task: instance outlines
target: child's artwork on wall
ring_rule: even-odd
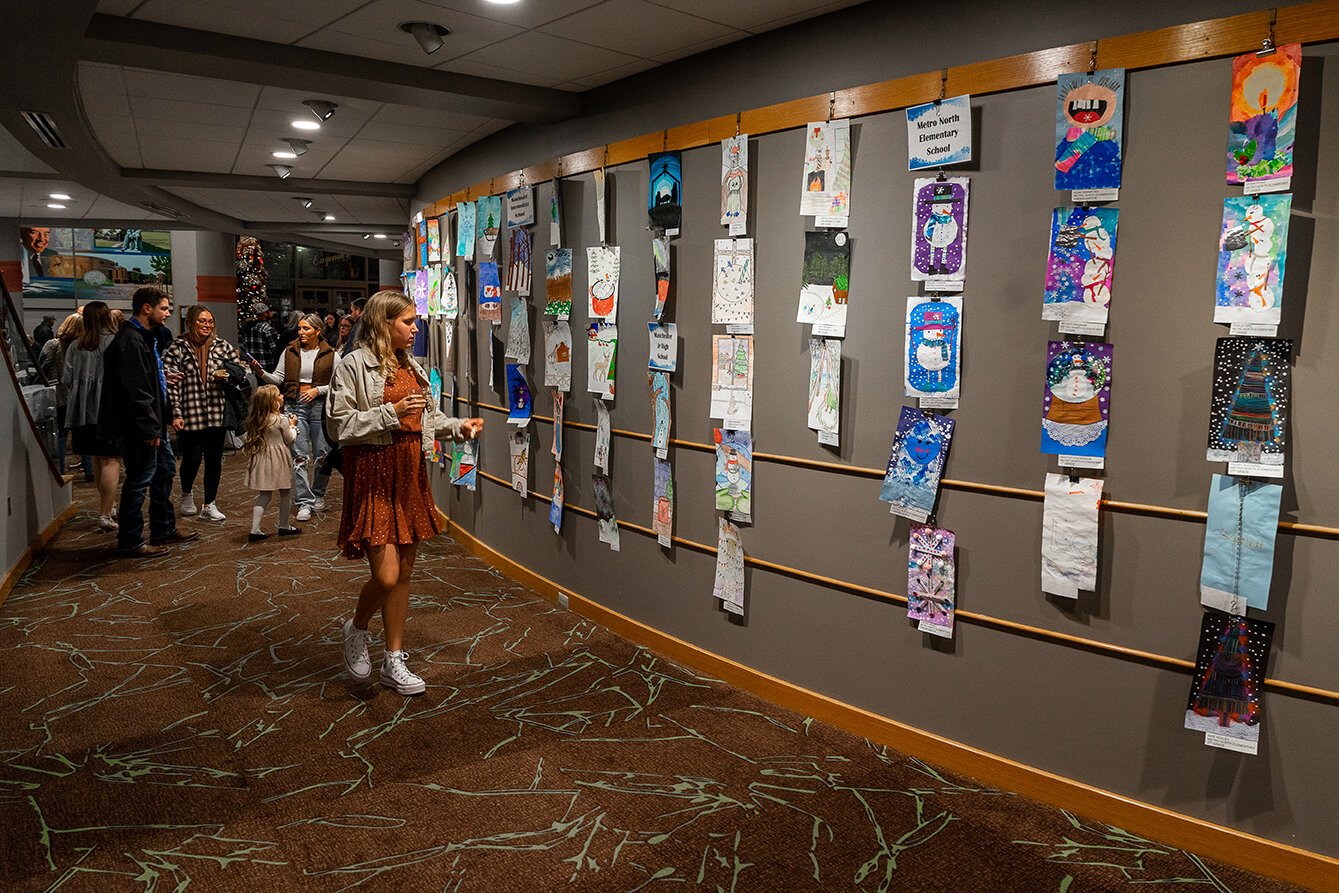
[[[1096,324],[1095,330],[1081,330],[1085,334],[1101,334],[1108,317],[1114,268],[1119,212],[1114,208],[1059,207],[1053,211],[1042,316],[1045,320],[1055,320],[1063,323]]]
[[[613,400],[615,395],[615,384],[617,341],[617,328],[614,324],[595,322],[590,325],[588,331],[588,390],[598,395],[604,400]]]
[[[1248,607],[1260,610],[1267,608],[1274,561],[1274,551],[1283,489],[1281,485],[1251,479],[1214,474],[1211,484],[1200,587],[1202,604],[1233,614],[1245,614]]]
[[[441,273],[442,269],[440,264],[430,265],[426,270],[427,278],[426,291],[427,315],[431,317],[439,316],[442,310],[441,305]]]
[[[513,295],[510,299],[510,317],[508,337],[504,355],[516,359],[518,363],[525,364],[530,363],[531,344],[528,315],[528,305],[523,298]]]
[[[502,222],[502,205],[500,196],[485,196],[478,199],[476,205],[476,257],[480,260],[496,260],[498,236]]]
[[[592,172],[594,181],[596,200],[595,199],[599,239],[602,245],[607,244],[607,230],[606,217],[607,213],[606,184],[606,171],[603,167]]]
[[[669,237],[661,235],[652,238],[653,261],[656,285],[656,296],[652,315],[653,319],[658,320],[662,318],[669,292],[670,280],[670,252]]]
[[[474,202],[459,202],[457,206],[457,217],[456,256],[472,261],[475,257],[476,231],[476,206]]]
[[[418,297],[416,290],[416,282],[418,275],[418,270],[410,270],[401,274],[402,288],[404,295],[414,301],[416,314],[419,314]],[[420,315],[426,315],[426,293],[423,311]]]
[[[549,203],[549,245],[556,248],[562,244],[561,234],[562,222],[561,180],[554,178]]]
[[[805,249],[797,322],[813,324],[812,334],[817,336],[844,337],[849,285],[850,239],[845,231],[805,232]]]
[[[961,296],[948,296],[938,300],[916,297],[908,297],[905,328],[905,395],[920,398],[921,407],[956,408],[960,392],[960,365],[962,306]]]
[[[1223,224],[1219,245],[1218,274],[1214,322],[1277,326],[1280,320],[1287,252],[1287,241],[1292,195],[1282,194],[1230,197],[1224,200]],[[1258,330],[1242,334],[1261,334]]]
[[[1215,352],[1212,401],[1210,409],[1207,460],[1249,465],[1238,471],[1229,465],[1229,474],[1248,474],[1282,478],[1290,402],[1290,364],[1293,344],[1290,339],[1226,337],[1218,339]]]
[[[517,364],[508,363],[506,367],[509,412],[508,423],[520,426],[526,426],[530,423],[532,416],[532,397],[529,384],[525,377],[523,367]]]
[[[437,217],[425,219],[427,240],[427,264],[436,264],[442,262],[441,227],[442,220]]]
[[[1212,610],[1205,612],[1202,620],[1197,658],[1185,716],[1185,729],[1205,732],[1205,744],[1251,754],[1257,753],[1262,715],[1261,697],[1274,624]]]
[[[724,610],[739,615],[744,614],[745,576],[745,556],[738,528],[727,518],[720,516],[719,521],[717,561],[713,587],[713,596],[721,601]]]
[[[600,541],[608,544],[612,551],[619,552],[619,530],[617,520],[615,516],[611,482],[608,474],[594,473],[592,477],[594,498],[596,506],[597,520]]]
[[[512,488],[524,498],[529,495],[528,485],[530,450],[530,432],[526,429],[521,429],[512,433],[509,438],[509,448],[511,467],[511,480]]]
[[[514,228],[530,226],[535,222],[534,195],[533,187],[523,186],[507,191],[506,196],[506,224],[508,228]]]
[[[947,529],[914,523],[910,525],[909,540],[907,614],[910,619],[918,621],[918,630],[943,637],[952,638],[955,600],[955,569],[954,556],[955,534]]]
[[[1088,467],[1102,467],[1101,463],[1068,460],[1084,457],[1091,459],[1105,456],[1109,421],[1113,348],[1111,344],[1073,341],[1050,341],[1048,345],[1048,357],[1043,402],[1041,453],[1061,456],[1061,464]]]
[[[727,427],[745,430],[751,429],[753,381],[753,337],[748,335],[739,336],[713,335],[713,364],[710,414],[712,418],[720,418]]]
[[[653,154],[649,156],[648,198],[647,203],[649,223],[652,229],[661,231],[668,235],[676,235],[680,229],[683,186],[680,152],[674,151]]]
[[[554,390],[552,394],[553,402],[553,435],[551,447],[551,453],[557,463],[561,463],[563,452],[563,439],[565,396],[561,390]]]
[[[440,215],[439,219],[442,263],[447,264],[453,260],[454,239],[452,233],[453,222],[456,218],[456,213],[453,211]]]
[[[741,134],[721,141],[722,159],[721,192],[721,225],[729,227],[730,236],[742,236],[747,230],[749,160],[748,155],[748,134]]]
[[[661,371],[648,371],[648,383],[654,418],[652,442],[653,447],[660,458],[666,457],[670,439],[670,431],[672,422],[669,378],[668,373]]]
[[[879,499],[891,503],[891,513],[925,524],[934,508],[955,424],[952,419],[927,413],[919,409],[903,406],[901,410]]]
[[[620,261],[620,250],[618,246],[598,246],[587,248],[588,272],[588,315],[590,319],[616,320],[619,291]]]
[[[1297,105],[1302,52],[1300,42],[1278,46],[1275,53],[1263,56],[1251,52],[1234,58],[1229,124],[1226,183],[1234,184],[1290,178],[1292,174]]]
[[[751,434],[746,431],[714,428],[714,439],[716,446],[716,492],[715,507],[719,510],[729,512],[732,519],[747,521],[751,519],[751,471],[753,452]]]
[[[942,285],[940,290],[954,290],[943,285],[964,280],[967,243],[967,221],[970,181],[968,177],[953,177],[945,179],[917,178],[914,184],[911,263],[912,281],[933,281]]]
[[[545,342],[545,385],[565,392],[571,390],[571,358],[572,336],[569,319],[545,319],[543,323]]]
[[[1090,73],[1084,72],[1064,74],[1058,78],[1058,102],[1056,120],[1055,185],[1056,190],[1117,189],[1121,184],[1123,113],[1125,90],[1125,69],[1106,69]]]
[[[1069,598],[1077,598],[1079,589],[1095,590],[1098,554],[1098,510],[1103,484],[1100,478],[1081,478],[1075,481],[1070,476],[1052,473],[1047,475],[1044,494],[1043,516],[1041,585],[1042,591]]]
[[[841,341],[837,339],[810,338],[810,369],[807,410],[807,426],[818,433],[819,442],[833,446],[838,445],[840,422],[841,356]]]
[[[752,325],[754,321],[753,239],[715,239],[714,273],[711,312],[711,324],[732,325]]]
[[[595,437],[593,452],[593,466],[604,472],[608,471],[611,442],[611,421],[608,407],[598,397],[593,399],[596,416]]]
[[[402,234],[402,273],[415,268],[418,255],[416,244],[416,227],[412,226]]]
[[[511,229],[509,235],[508,270],[508,290],[526,298],[531,294],[532,270],[533,232],[527,228]]]
[[[418,268],[427,268],[429,261],[428,226],[427,220],[419,219],[416,228],[416,239],[419,252],[419,257]]]
[[[656,457],[654,461],[654,489],[652,522],[652,528],[661,546],[668,547],[672,544],[674,501],[674,489],[671,464],[669,460]]]
[[[452,484],[458,486],[463,486],[472,491],[477,488],[477,457],[478,443],[477,439],[455,444],[450,475]]]
[[[455,272],[448,266],[444,266],[441,275],[441,314],[451,321],[459,317],[459,299]]]
[[[549,512],[549,521],[556,535],[561,533],[565,494],[562,468],[560,464],[555,464],[551,502]]]
[[[545,313],[564,319],[569,318],[572,308],[572,294],[573,256],[572,249],[564,248],[550,248],[546,253],[546,300]]]
[[[477,319],[495,324],[501,324],[501,309],[502,291],[497,263],[490,261],[484,261],[478,264],[479,302]]]
[[[845,227],[849,214],[852,167],[850,147],[850,122],[846,119],[808,123],[802,174],[800,214],[816,216],[818,226]]]
[[[677,364],[677,325],[673,323],[664,323],[652,322],[648,324],[650,349],[649,351],[648,368],[668,373],[675,371]]]

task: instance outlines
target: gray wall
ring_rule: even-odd
[[[1190,676],[966,623],[948,645],[911,629],[901,607],[750,568],[745,622],[726,617],[711,599],[713,558],[625,531],[619,555],[597,541],[594,521],[568,512],[560,538],[547,525],[547,507],[483,480],[473,495],[439,482],[438,501],[482,540],[560,584],[659,629],[757,669],[911,725],[1080,781],[1297,846],[1339,856],[1332,781],[1339,756],[1339,708],[1269,691],[1258,757],[1206,749],[1200,735],[1181,728]],[[1230,60],[1215,60],[1129,74],[1125,172],[1111,324],[1115,369],[1106,495],[1114,499],[1203,510],[1211,474],[1224,468],[1203,460],[1214,341],[1226,331],[1212,322],[1216,245],[1225,187],[1222,170]],[[757,450],[876,467],[885,464],[901,398],[901,320],[908,293],[911,175],[906,172],[904,116],[892,113],[861,119],[855,129],[850,319],[843,360],[842,448],[821,448],[805,425],[808,327],[794,323],[805,222],[797,210],[803,134],[796,130],[755,139],[751,146],[751,235],[757,236],[757,355],[755,441]],[[1045,343],[1056,327],[1039,319],[1050,209],[1063,201],[1051,184],[1053,86],[974,99],[979,132],[973,176],[964,318],[964,384],[948,477],[1037,489],[1054,464],[1037,452]],[[1103,513],[1099,589],[1072,602],[1043,595],[1039,588],[1040,503],[944,490],[938,520],[958,532],[958,600],[965,609],[1126,646],[1193,660],[1201,615],[1197,586],[1204,531],[1197,523]],[[1292,445],[1284,506],[1287,519],[1335,525],[1339,472],[1332,407],[1339,320],[1327,300],[1335,294],[1339,158],[1316,152],[1320,135],[1339,135],[1339,65],[1326,47],[1308,49],[1282,336],[1297,338]],[[760,463],[755,468],[754,525],[742,533],[748,554],[891,591],[905,592],[906,522],[889,517],[876,481]],[[675,241],[670,319],[680,324],[680,370],[674,377],[674,436],[709,442],[710,268],[718,226],[718,147],[685,152],[685,234]],[[1269,676],[1339,689],[1332,582],[1339,543],[1281,535],[1268,620],[1278,623]],[[612,170],[612,242],[623,247],[616,429],[651,430],[644,371],[653,290],[649,232],[644,228],[645,163]],[[711,455],[674,449],[677,535],[715,543]],[[615,438],[612,473],[618,517],[650,525],[652,456],[649,444]],[[577,250],[574,293],[584,289],[584,247],[597,243],[591,177],[564,180],[565,244]],[[568,429],[564,462],[567,500],[590,508],[591,433]],[[552,412],[542,375],[542,261],[531,305],[537,412]],[[509,466],[502,415],[489,413],[481,468],[506,478]],[[583,348],[577,340],[567,418],[593,423]],[[531,488],[547,494],[551,482],[550,425],[532,428]],[[473,347],[480,401],[505,404],[504,390],[487,388],[485,325]],[[535,144],[525,161],[547,154]]]

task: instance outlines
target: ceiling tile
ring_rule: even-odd
[[[653,59],[657,62],[663,64],[733,43],[740,39],[746,38],[750,36],[747,32],[732,32],[727,35],[675,50],[654,54]]]
[[[582,89],[586,89],[607,84],[656,67],[657,63],[651,60],[638,60],[633,62],[618,66],[584,77],[576,78],[572,81]]]
[[[250,108],[255,105],[261,88],[252,84],[133,68],[126,68],[124,72],[127,91],[132,97],[145,97],[169,100],[188,101],[225,106]]]
[[[416,107],[387,103],[370,120],[370,124],[374,127],[383,123],[417,125],[424,124],[435,128],[467,132],[490,120],[485,117],[454,112],[428,111]]]
[[[757,33],[787,22],[805,18],[830,10],[857,4],[865,0],[728,0],[648,0],[656,5],[688,13],[740,29]]]
[[[173,127],[183,130],[193,130],[198,124],[235,130],[239,139],[246,129],[251,117],[251,109],[228,106],[221,106],[197,102],[168,100],[134,96],[129,97],[131,111],[140,129],[149,124]]]
[[[558,18],[604,3],[606,0],[542,0],[535,2],[501,5],[491,4],[482,0],[428,0],[434,6],[449,10],[475,14],[482,17],[528,29],[537,27]],[[451,27],[451,21],[445,18],[440,20],[442,24]]]
[[[439,70],[462,74],[508,81],[534,86],[552,87],[562,80],[547,73],[532,73],[507,69],[472,57],[470,58],[453,60],[442,65]],[[483,57],[489,51],[485,50],[475,56]]]
[[[89,62],[79,62],[76,71],[77,84],[81,95],[102,94],[108,93],[122,95],[126,93],[123,66]]]
[[[543,26],[540,31],[640,57],[650,57],[658,53],[667,53],[712,39],[747,36],[745,32],[702,18],[639,0],[622,0],[616,3],[606,3],[575,14]]]
[[[128,133],[108,133],[97,135],[97,141],[107,155],[119,166],[129,168],[145,168],[141,154],[138,141],[134,134]]]
[[[363,0],[210,0],[206,3],[183,3],[178,0],[150,0],[134,11],[132,18],[272,42],[291,43],[358,7]]]
[[[418,0],[375,0],[299,42],[301,46],[324,49],[423,67],[430,67],[490,45],[522,32],[519,27],[479,16],[446,10]],[[408,21],[425,21],[443,25],[451,31],[441,48],[431,55],[424,53],[411,36],[399,30],[398,24]]]
[[[556,83],[576,80],[613,67],[638,61],[637,57],[534,31],[529,31],[466,57],[467,61],[500,66],[513,70],[549,78]]]

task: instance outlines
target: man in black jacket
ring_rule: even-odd
[[[176,466],[166,428],[172,416],[167,403],[166,381],[155,332],[171,314],[171,300],[160,289],[143,286],[132,295],[133,316],[120,328],[104,355],[104,383],[98,423],[99,437],[120,439],[126,476],[121,492],[119,513],[118,552],[133,557],[149,557],[165,553],[167,544],[185,542],[198,538],[198,532],[178,532],[170,498]],[[143,501],[147,490],[150,502],[150,542],[144,540]]]

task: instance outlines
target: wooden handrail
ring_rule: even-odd
[[[1069,634],[955,607],[954,615],[956,620],[1027,636],[1186,673],[1193,672],[1196,664],[1192,661]],[[906,596],[747,555],[744,564],[825,587],[903,605],[907,602]],[[1339,692],[1284,680],[1265,678],[1264,685],[1268,688],[1305,698],[1339,703]],[[671,540],[676,544],[704,554],[716,555],[716,547],[675,535]],[[618,527],[653,538],[658,535],[650,527],[618,519]],[[495,484],[514,492],[510,482],[477,468],[476,474]],[[564,502],[564,509],[589,518],[598,518],[596,512],[581,506]],[[551,504],[551,498],[537,491],[527,490],[529,497]]]

